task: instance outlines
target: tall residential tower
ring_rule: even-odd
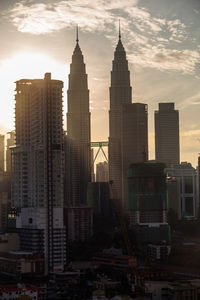
[[[37,252],[43,252],[45,259],[46,274],[58,269],[63,269],[65,262],[66,251],[65,238],[65,231],[63,223],[63,129],[62,106],[62,94],[63,82],[58,80],[51,80],[51,73],[46,73],[44,79],[23,79],[16,82],[15,109],[16,144],[12,149],[12,201],[14,205],[20,213],[16,223],[20,233],[21,250]]]
[[[67,206],[76,206],[87,203],[87,185],[90,180],[91,182],[91,161],[90,138],[90,123],[89,100],[89,94],[87,78],[82,52],[79,46],[78,35],[77,36],[76,45],[72,57],[72,62],[70,66],[69,82],[68,93],[67,91],[68,99],[67,126],[66,161],[66,181],[67,179],[66,202]]]

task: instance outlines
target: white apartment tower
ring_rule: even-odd
[[[46,270],[47,274],[57,269],[63,269],[66,250],[65,231],[63,223],[63,134],[62,95],[63,81],[51,80],[51,73],[46,73],[44,79],[23,79],[16,82],[15,109],[15,118],[16,144],[12,149],[12,201],[14,206],[20,211],[16,226],[20,229],[21,249],[44,253]]]

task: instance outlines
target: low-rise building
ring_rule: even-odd
[[[1,233],[0,236],[0,252],[7,252],[12,251],[19,250],[20,246],[20,242],[19,235],[18,233]]]
[[[19,284],[17,285],[8,285],[0,286],[0,300],[7,300],[22,299],[31,299],[38,300],[38,287],[30,285],[25,285]],[[28,297],[26,298],[25,297],[26,295]],[[24,297],[22,297],[23,295]],[[29,297],[31,298],[28,298]]]
[[[97,268],[101,266],[104,266],[109,267],[113,269],[118,270],[125,272],[134,267],[136,267],[137,263],[136,257],[134,257],[126,255],[116,255],[107,253],[99,252],[101,253],[96,253],[93,257],[92,261],[95,268]]]
[[[44,273],[44,259],[43,255],[30,252],[20,251],[12,251],[8,253],[0,253],[0,273],[12,276],[16,276],[16,277],[27,274],[43,275]]]
[[[149,281],[145,282],[145,293],[149,293],[147,294],[151,296],[150,297],[149,299],[156,300],[166,300],[170,299],[177,300],[195,300],[199,299],[200,295],[200,281],[199,279],[195,279],[193,280],[186,280],[164,281]]]
[[[171,246],[167,245],[157,245],[149,244],[147,249],[148,251],[148,257],[152,260],[158,260],[162,261],[166,260],[169,255],[171,250]]]

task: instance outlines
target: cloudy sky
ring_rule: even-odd
[[[14,97],[15,81],[24,78],[42,78],[45,72],[51,72],[54,79],[64,80],[64,100],[66,113],[66,101],[67,80],[72,53],[75,45],[75,27],[78,23],[80,29],[79,38],[85,61],[89,80],[92,120],[92,141],[108,139],[108,120],[110,73],[114,50],[118,37],[118,20],[121,19],[122,40],[127,53],[133,90],[133,101],[147,103],[149,112],[149,157],[154,159],[154,112],[160,102],[174,101],[180,115],[181,161],[191,161],[194,167],[197,163],[197,157],[200,150],[200,0],[56,0],[0,0],[0,81],[1,89],[0,102],[0,132],[5,133],[14,128]]]

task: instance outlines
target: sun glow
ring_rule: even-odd
[[[3,61],[0,65],[0,75],[1,89],[0,108],[1,106],[0,115],[0,133],[6,133],[6,131],[13,129],[14,125],[14,97],[15,83],[16,81],[24,78],[28,78],[32,79],[37,78],[44,78],[44,73],[48,72],[52,72],[52,79],[55,79],[64,81],[64,89],[67,90],[67,75],[69,72],[69,66],[65,64],[58,62],[45,54],[39,53],[34,53],[22,52],[24,53],[19,53],[12,57]],[[64,96],[67,93],[63,93]],[[63,102],[66,104],[66,101]]]

